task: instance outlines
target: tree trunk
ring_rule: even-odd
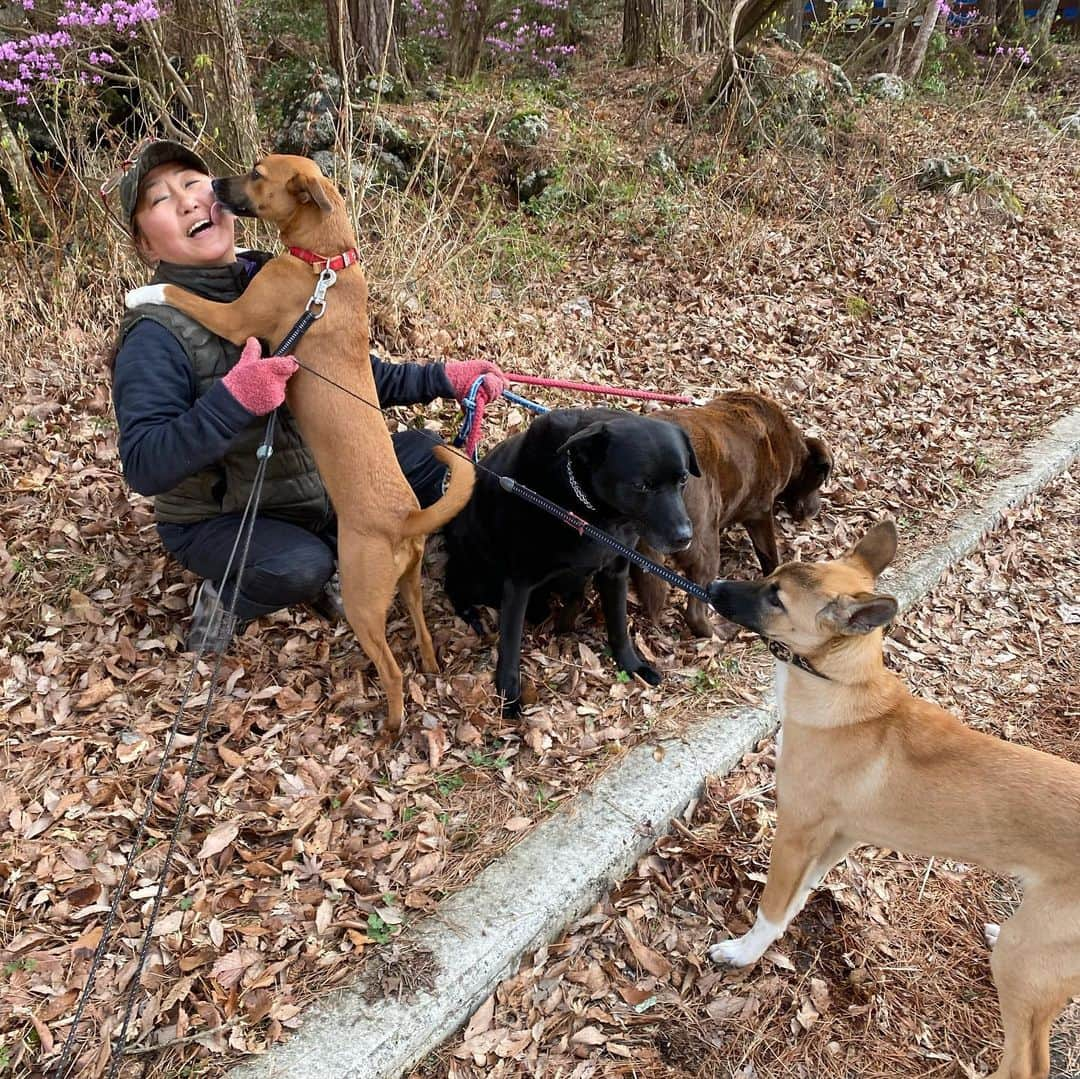
[[[1035,39],[1036,45],[1035,50],[1037,58],[1049,50],[1050,36],[1052,28],[1056,18],[1060,0],[1041,0],[1035,20]]]
[[[640,63],[656,63],[660,58],[661,0],[624,0],[622,36],[622,58],[625,66],[634,66]]]
[[[786,30],[787,36],[798,44],[802,44],[804,32],[805,10],[805,0],[790,0],[786,23]]]
[[[343,5],[336,0],[325,0],[332,61],[339,72],[349,82],[384,72],[395,78],[402,75],[402,62],[398,46],[399,38],[398,27],[403,25],[404,12],[399,16],[393,0],[344,0]],[[342,56],[348,69],[341,72]]]
[[[224,171],[250,167],[258,154],[259,140],[250,73],[239,28],[236,0],[175,0],[174,8],[184,72],[191,92],[194,129],[200,132],[200,146],[213,169]]]
[[[914,81],[918,76],[924,63],[931,36],[935,28],[939,13],[939,0],[929,0],[924,10],[921,25],[910,54],[904,74],[904,78],[908,81]]]
[[[884,70],[898,75],[905,42],[907,29],[910,23],[913,0],[902,0],[901,6],[894,14],[894,23],[886,43],[886,57]]]
[[[450,42],[449,73],[456,78],[468,79],[474,77],[479,68],[484,35],[488,26],[492,0],[451,0],[448,25]]]
[[[697,0],[683,0],[682,5],[680,25],[681,32],[680,34],[682,45],[691,52],[696,51],[699,47],[698,43],[697,22],[698,5]]]
[[[723,91],[734,74],[735,53],[748,42],[761,25],[788,0],[738,0],[731,16],[735,25],[729,24],[727,39],[723,56],[703,95],[702,104],[711,105]]]

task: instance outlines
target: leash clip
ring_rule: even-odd
[[[311,314],[314,319],[320,319],[325,312],[326,306],[326,291],[337,281],[337,276],[334,270],[328,264],[323,267],[320,273],[311,296],[304,310]],[[318,311],[312,311],[317,305]]]

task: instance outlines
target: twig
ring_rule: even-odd
[[[178,1045],[194,1042],[201,1038],[216,1034],[236,1026],[240,1020],[238,1016],[218,1026],[154,1045],[138,1046],[124,1046],[124,1055],[139,1055],[153,1053]]]

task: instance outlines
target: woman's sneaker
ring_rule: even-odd
[[[205,579],[201,584],[195,602],[191,622],[185,644],[185,651],[206,654],[219,654],[227,649],[236,632],[237,622],[235,615],[229,613],[214,583]]]

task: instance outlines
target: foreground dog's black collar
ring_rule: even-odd
[[[804,657],[797,655],[786,645],[776,639],[768,639],[768,649],[779,662],[789,663],[815,676],[825,680],[831,680],[828,676],[822,673],[812,666]]]
[[[596,507],[585,494],[573,472],[571,459],[568,453],[566,461],[566,469],[568,481],[573,494],[585,508],[591,511],[596,511]]]

